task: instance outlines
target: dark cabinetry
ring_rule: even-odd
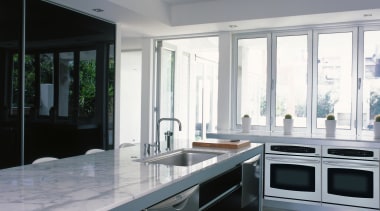
[[[0,25],[3,30],[0,36],[0,147],[2,151],[0,155],[0,169],[30,163],[33,159],[44,156],[51,156],[60,158],[82,154],[89,148],[113,148],[112,141],[113,129],[114,67],[114,62],[115,25],[41,0],[5,0],[0,2]]]

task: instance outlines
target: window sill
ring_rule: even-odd
[[[270,142],[288,143],[297,144],[317,144],[324,145],[328,144],[340,146],[351,146],[376,147],[380,148],[380,139],[374,139],[373,135],[356,136],[354,135],[346,135],[338,134],[334,137],[326,137],[325,134],[316,134],[294,133],[291,135],[284,135],[282,131],[275,132],[263,131],[251,131],[248,133],[242,133],[241,130],[226,130],[222,131],[216,131],[207,133],[207,138],[214,139],[229,139],[250,140],[253,142],[261,143]]]

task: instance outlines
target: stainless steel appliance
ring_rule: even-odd
[[[320,203],[321,199],[321,177],[320,179],[321,171],[321,147],[314,145],[304,145],[276,143],[267,143],[265,147],[265,179],[264,194],[265,198],[275,199],[279,200],[290,199],[301,200],[313,202],[315,201]]]
[[[147,211],[191,211],[198,210],[199,208],[199,186],[197,185],[190,188],[169,198],[149,208],[145,209]]]
[[[379,209],[380,208],[379,203],[380,198],[379,193],[379,149],[354,148],[330,146],[322,146],[322,202],[327,203]]]

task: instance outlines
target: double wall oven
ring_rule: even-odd
[[[271,143],[267,143],[265,147],[265,171],[264,192],[265,198],[272,198],[290,200],[294,200],[292,199],[314,202],[321,202],[321,146],[311,145],[282,144]]]
[[[355,206],[358,207],[371,208],[380,209],[379,201],[380,199],[379,192],[379,149],[355,148],[328,146],[322,146],[322,202],[326,203]]]
[[[379,167],[380,148],[363,148],[353,147],[331,146],[304,145],[276,143],[267,143],[265,149],[265,166],[264,195],[266,199],[272,199],[285,201],[294,200],[325,206],[347,206],[368,209],[380,210],[380,195],[379,190],[380,186]]]

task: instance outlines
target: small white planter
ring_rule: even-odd
[[[284,135],[291,135],[293,130],[293,119],[283,119],[283,123]]]
[[[242,120],[242,132],[245,133],[249,133],[251,125],[251,118],[249,117],[243,117]]]
[[[336,125],[336,120],[325,120],[326,132],[326,137],[335,137]]]
[[[380,122],[374,122],[374,138],[376,139],[380,139]]]

